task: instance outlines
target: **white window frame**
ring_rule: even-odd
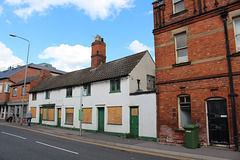
[[[2,93],[3,88],[3,84],[0,84],[0,93]]]
[[[182,107],[185,105],[189,105],[190,106],[190,112],[193,112],[191,110],[192,110],[191,107],[191,100],[190,95],[185,94],[183,95],[179,95],[178,98],[178,115],[179,129],[183,129],[183,127],[181,123],[182,123],[182,119],[181,115]],[[180,102],[180,98],[183,98],[184,96],[184,102]],[[186,101],[186,97],[190,97],[189,98],[190,101],[188,102]],[[190,120],[191,118],[191,113],[190,114]]]
[[[4,88],[4,92],[6,93],[10,93],[10,84],[9,83],[5,83]]]
[[[185,10],[185,5],[183,9],[183,10],[176,12],[176,7],[174,6],[178,3],[183,3],[184,5],[184,0],[172,0],[173,4],[173,13],[175,14]]]
[[[240,47],[238,48],[238,41],[237,41],[237,37],[239,37],[240,40],[240,33],[238,34],[236,33],[237,28],[236,28],[235,23],[236,20],[239,20],[240,21],[240,17],[237,17],[237,18],[233,19],[233,22],[234,22],[234,36],[235,36],[235,42],[236,42],[236,52],[240,52]],[[240,27],[239,30],[240,30]],[[240,46],[240,44],[239,45]],[[239,42],[240,43],[240,42]]]
[[[11,96],[16,97],[17,95],[17,88],[13,88],[13,95]]]
[[[175,43],[175,49],[176,59],[176,63],[181,63],[188,62],[188,46],[187,45],[183,47],[179,47],[178,49],[177,42],[177,36],[184,34],[186,35],[186,45],[187,43],[187,33],[186,32],[182,32],[174,35]],[[184,50],[182,49],[187,49],[187,60],[183,61],[179,61],[178,58],[178,51],[180,50]]]

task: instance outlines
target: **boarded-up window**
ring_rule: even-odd
[[[83,118],[82,122],[85,123],[92,123],[92,108],[83,108]]]
[[[43,120],[54,121],[54,114],[55,110],[54,107],[43,107],[41,111],[43,116]]]
[[[36,118],[36,107],[31,107],[32,117],[32,118]]]
[[[66,108],[66,124],[73,124],[73,116],[74,108]]]
[[[48,120],[53,121],[54,121],[54,108],[52,108],[50,109],[49,107],[48,112]]]
[[[108,107],[108,124],[122,124],[122,107]]]
[[[43,114],[43,120],[47,120],[47,108],[43,108],[42,110]]]

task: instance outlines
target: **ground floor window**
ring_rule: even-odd
[[[54,107],[44,107],[42,108],[43,120],[51,121],[54,121],[54,114],[55,110]]]
[[[36,109],[38,108],[34,107],[31,107],[32,117],[32,118],[36,118]]]
[[[181,128],[185,125],[187,125],[192,124],[191,117],[191,106],[190,95],[180,95],[179,97],[178,95],[178,100],[179,112],[178,117],[179,115],[179,128]]]
[[[73,119],[74,115],[73,117],[74,109],[75,108],[66,108],[66,118],[65,123],[68,124],[72,125],[73,123]]]
[[[121,125],[122,123],[122,107],[120,106],[118,107],[108,107],[108,124],[110,124]]]
[[[83,108],[83,118],[82,122],[85,123],[92,123],[92,108]]]

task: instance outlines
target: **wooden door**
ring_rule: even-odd
[[[209,101],[207,102],[208,112],[208,118],[209,136],[209,141],[211,145],[218,144],[223,144],[228,145],[229,143],[229,137],[228,122],[228,118],[227,109],[226,100],[215,100],[213,101]]]
[[[138,138],[139,134],[139,116],[138,116],[139,114],[138,107],[131,107],[130,110],[130,133],[133,138]]]
[[[103,133],[104,131],[104,108],[98,108],[98,132]]]

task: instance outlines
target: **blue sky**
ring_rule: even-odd
[[[0,70],[6,69],[7,67],[21,64],[26,62],[27,47],[28,43],[18,38],[10,37],[9,34],[15,34],[29,40],[31,44],[30,50],[29,63],[33,63],[37,64],[45,62],[51,64],[58,69],[66,71],[72,71],[90,66],[91,52],[91,45],[96,35],[100,35],[104,40],[106,44],[107,56],[107,62],[117,59],[148,49],[154,59],[154,40],[152,32],[153,26],[152,3],[154,0],[69,0],[0,0]]]

